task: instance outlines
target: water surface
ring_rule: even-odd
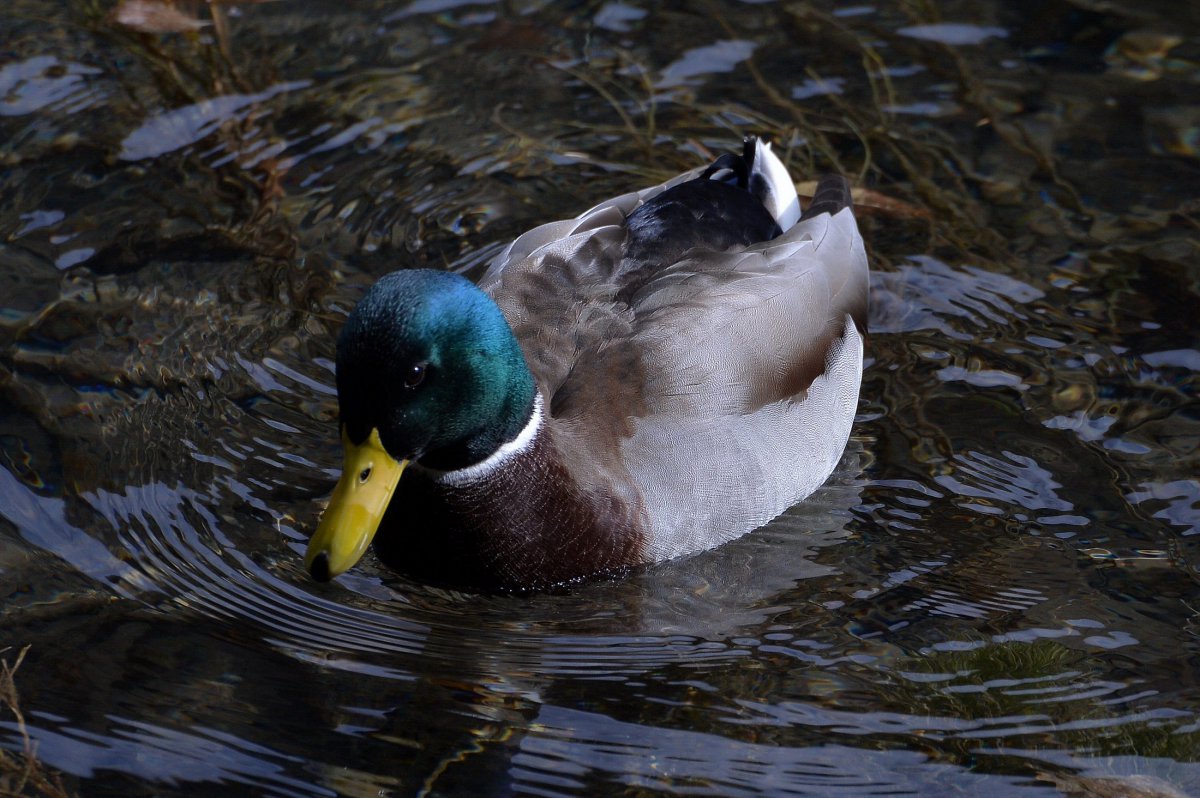
[[[1200,11],[1190,3],[757,3],[279,3],[221,6],[164,34],[104,3],[15,0],[0,31],[0,414],[0,646],[32,646],[17,678],[26,721],[40,758],[83,795],[598,795],[1057,795],[1109,789],[1119,794],[1200,795],[1200,504],[1197,407],[1200,216]],[[875,271],[868,362],[855,437],[829,485],[765,529],[711,552],[545,596],[477,596],[440,591],[382,570],[372,559],[329,586],[307,580],[300,556],[339,469],[332,343],[346,313],[374,278],[404,265],[472,273],[520,231],[702,163],[748,132],[769,132],[801,181],[834,169],[852,176]],[[0,716],[0,745],[21,748],[15,720]]]

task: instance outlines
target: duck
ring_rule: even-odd
[[[371,286],[348,316],[337,340],[335,370],[343,469],[304,556],[312,578],[326,582],[354,567],[371,546],[384,566],[417,579],[451,587],[493,592],[543,591],[715,548],[762,526],[815,491],[833,472],[849,439],[858,403],[868,311],[868,260],[844,176],[825,175],[803,213],[793,179],[768,142],[751,135],[740,148],[662,184],[606,200],[573,218],[544,224],[516,238],[489,263],[478,283],[448,271],[412,268],[388,273]]]

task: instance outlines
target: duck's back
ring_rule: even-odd
[[[752,188],[756,173],[747,166],[747,175],[735,180],[712,179],[716,167],[604,203],[575,219],[543,226],[519,238],[497,259],[482,283],[501,307],[520,343],[545,399],[546,429],[581,491],[620,497],[636,509],[645,534],[645,561],[655,561],[712,546],[758,527],[817,488],[833,470],[848,438],[857,403],[867,306],[866,254],[849,206],[849,189],[840,177],[823,182],[814,207],[798,224],[776,197]]]

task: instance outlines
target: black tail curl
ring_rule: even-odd
[[[845,208],[852,207],[852,199],[850,183],[844,176],[832,174],[823,176],[819,181],[811,203],[804,212],[802,218],[811,218],[822,213],[835,214]]]

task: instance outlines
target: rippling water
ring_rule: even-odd
[[[15,0],[0,31],[0,458],[0,646],[31,646],[16,683],[38,757],[84,795],[234,795],[1200,795],[1200,504],[1197,409],[1200,181],[1200,12],[1192,4],[1095,2],[840,5],[479,2],[217,4],[194,19],[147,5]],[[338,470],[332,342],[348,309],[378,275],[404,264],[473,272],[524,229],[701,163],[751,131],[771,132],[801,178],[837,168],[852,176],[875,268],[868,368],[855,438],[829,485],[772,525],[718,550],[548,596],[488,597],[438,591],[366,563],[328,587],[307,580],[300,555]],[[15,717],[0,713],[0,746],[22,748]]]

